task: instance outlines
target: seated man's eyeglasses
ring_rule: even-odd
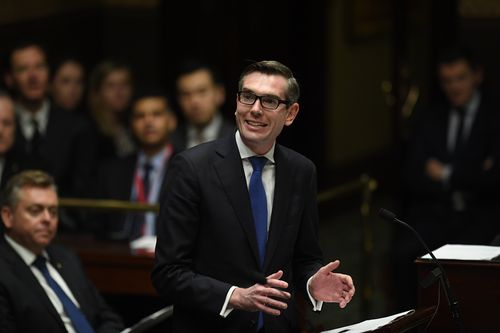
[[[277,97],[273,96],[259,96],[250,91],[239,91],[237,94],[239,102],[245,105],[253,105],[258,98],[262,107],[263,108],[269,110],[276,110],[280,104],[284,104],[288,107],[291,101],[286,100],[282,100]]]

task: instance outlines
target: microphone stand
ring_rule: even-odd
[[[464,333],[465,329],[461,317],[459,307],[459,303],[454,292],[452,290],[448,278],[444,269],[438,260],[415,229],[403,221],[397,218],[395,214],[385,209],[381,208],[378,214],[381,217],[387,220],[394,221],[408,228],[416,237],[431,257],[433,261],[438,267],[429,273],[422,283],[423,287],[427,287],[432,283],[433,283],[438,277],[442,285],[449,305],[452,318],[459,332]]]

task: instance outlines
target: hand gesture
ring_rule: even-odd
[[[261,311],[267,314],[277,316],[281,314],[281,310],[286,309],[288,305],[285,301],[291,298],[290,293],[282,290],[288,288],[288,284],[286,281],[280,280],[283,275],[283,271],[281,270],[266,277],[266,284],[256,284],[248,288],[236,288],[231,296],[229,303],[233,308],[252,312]]]
[[[339,259],[320,268],[313,276],[310,281],[309,290],[313,298],[318,301],[339,303],[340,308],[344,308],[351,300],[355,292],[355,288],[351,277],[348,275],[337,273],[333,273],[332,271],[338,268],[340,264]]]

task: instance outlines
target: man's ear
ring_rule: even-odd
[[[13,216],[12,209],[8,206],[4,206],[1,208],[1,212],[0,212],[3,223],[6,229],[8,229],[12,228],[13,222]]]
[[[292,124],[298,113],[300,108],[298,103],[293,103],[288,109],[284,126],[289,126]]]

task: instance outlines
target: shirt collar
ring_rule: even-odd
[[[28,266],[31,266],[35,260],[36,259],[36,255],[25,247],[20,244],[6,234],[4,234],[5,239],[14,250]],[[42,254],[48,261],[48,255],[45,249],[42,253]]]
[[[149,158],[141,151],[139,153],[138,159],[138,163],[139,167],[143,166],[146,162],[147,160],[153,167],[153,171],[156,170],[160,170],[162,167],[164,161],[165,155],[165,149],[163,149],[153,156]]]
[[[48,121],[49,111],[50,107],[50,103],[48,99],[45,99],[42,104],[41,108],[34,112],[28,110],[18,103],[17,102],[15,108],[16,112],[20,118],[20,122],[23,124],[30,123],[34,117],[37,122],[40,129],[43,133],[45,131]]]
[[[235,134],[235,137],[237,145],[241,158],[242,159],[248,158],[254,156],[263,156],[265,157],[273,163],[275,163],[274,156],[275,147],[275,143],[273,143],[273,145],[269,151],[265,154],[263,155],[259,155],[252,151],[249,147],[245,145],[241,137],[239,130],[237,130]]]
[[[464,108],[465,112],[465,116],[471,116],[475,114],[478,110],[481,99],[481,94],[479,91],[475,91],[470,101],[466,104]]]
[[[222,126],[223,120],[221,114],[217,112],[214,116],[210,123],[203,128],[201,132],[203,136],[207,141],[211,141],[216,139],[220,128]],[[190,124],[188,124],[187,129],[189,138],[195,138],[199,129],[194,126]]]

